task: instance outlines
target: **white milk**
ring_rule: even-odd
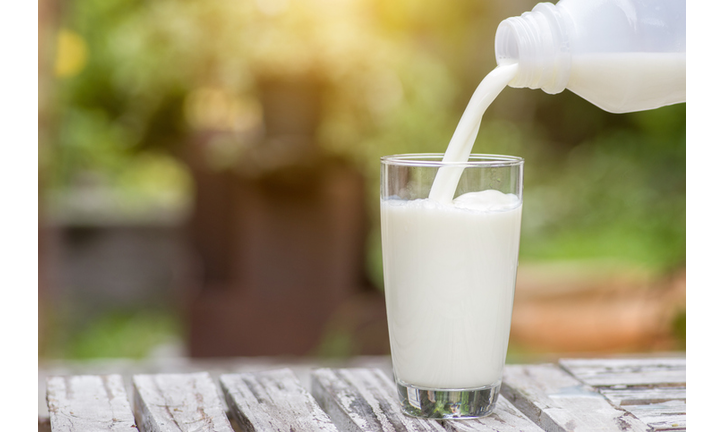
[[[665,53],[633,53],[584,54],[572,57],[571,72],[567,87],[571,91],[588,100],[604,110],[615,113],[633,112],[686,101],[686,56],[685,52]]]
[[[397,378],[405,383],[434,388],[478,388],[498,383],[501,379],[508,341],[516,277],[522,204],[515,195],[489,190],[462,195],[448,205],[427,199],[410,201],[386,200],[381,203],[381,218],[385,289],[392,358]]]

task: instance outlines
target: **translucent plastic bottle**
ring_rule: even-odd
[[[518,63],[518,75],[509,83],[511,87],[540,88],[550,94],[560,93],[566,88],[606,111],[620,113],[651,109],[686,101],[686,0],[560,0],[557,4],[539,3],[529,12],[502,21],[497,30],[495,42],[497,64]]]

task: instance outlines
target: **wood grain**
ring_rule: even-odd
[[[644,432],[648,430],[648,426],[629,412],[614,405],[592,387],[582,383],[554,364],[519,366],[513,365],[505,367],[502,388],[502,394],[533,421],[547,431],[554,432],[588,431],[615,432],[619,431],[636,432]]]
[[[645,358],[643,359],[563,359],[559,361],[562,367],[578,379],[593,386],[614,405],[626,410],[648,425],[653,431],[680,431],[686,429],[686,358]]]
[[[336,432],[336,428],[327,414],[322,410],[308,391],[303,388],[298,379],[290,369],[281,369],[272,371],[222,375],[220,379],[221,387],[232,415],[244,431],[271,432],[305,431]]]
[[[207,371],[202,373],[181,374],[133,375],[134,407],[139,428],[143,432],[234,432],[223,408],[218,390]]]
[[[497,400],[495,408],[491,414],[482,418],[471,420],[445,420],[443,423],[446,430],[457,432],[542,432],[543,430],[529,419],[519,410],[508,401],[505,397],[499,396]]]
[[[135,431],[164,432],[209,431],[230,432],[234,430],[255,431],[387,432],[394,431],[502,432],[583,431],[669,432],[686,430],[686,358],[561,359],[559,365],[506,365],[500,396],[493,413],[487,417],[471,420],[437,420],[413,418],[402,413],[395,385],[388,375],[376,368],[312,369],[307,386],[311,386],[311,394],[289,368],[257,372],[222,374],[219,388],[207,372],[182,374],[136,375],[129,379],[135,400],[130,404],[121,375],[50,376],[46,381],[49,422],[39,421],[39,430],[65,431]],[[229,408],[233,423],[226,415],[222,392]]]
[[[65,377],[50,377],[47,381],[47,401],[50,417],[50,425],[53,432],[75,431],[79,432],[96,431],[129,431],[138,432],[121,376],[117,375],[94,376],[88,375]]]
[[[441,432],[445,430],[440,422],[409,417],[402,413],[392,381],[378,369],[355,368],[351,369],[334,369],[324,368],[312,371],[312,393],[322,407],[327,413],[340,431],[375,432],[410,431],[430,431]]]
[[[592,386],[654,386],[658,387],[667,386],[681,386],[686,384],[686,358],[636,358],[634,359],[562,359],[558,362],[564,369],[583,382]]]
[[[614,405],[624,407],[632,405],[637,405],[656,404],[676,400],[686,402],[686,387],[667,387],[661,388],[651,388],[647,387],[641,388],[634,387],[620,388],[598,388],[598,391],[611,401]]]
[[[394,383],[378,369],[319,369],[312,373],[312,391],[314,395],[341,431],[440,431],[444,430],[458,432],[539,432],[543,431],[504,398],[500,397],[493,413],[485,418],[465,420],[432,420],[416,418],[405,415],[401,409]]]

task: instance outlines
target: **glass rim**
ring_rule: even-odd
[[[380,159],[381,163],[387,165],[412,166],[426,166],[430,167],[449,166],[469,167],[476,166],[494,167],[511,166],[519,166],[524,164],[524,160],[522,157],[505,155],[472,153],[467,161],[458,162],[442,161],[444,153],[411,153],[409,154],[398,154],[383,156]]]

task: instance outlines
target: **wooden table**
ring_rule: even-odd
[[[380,431],[540,431],[680,431],[686,429],[686,359],[682,357],[659,357],[653,358],[562,359],[555,363],[506,366],[501,394],[492,415],[477,420],[423,420],[402,415],[387,360],[383,360],[376,366],[369,361],[337,367],[322,364],[305,368],[260,362],[243,370],[231,367],[226,370],[149,373],[48,376],[45,387],[49,421],[39,421],[39,429],[57,431],[235,431]]]

